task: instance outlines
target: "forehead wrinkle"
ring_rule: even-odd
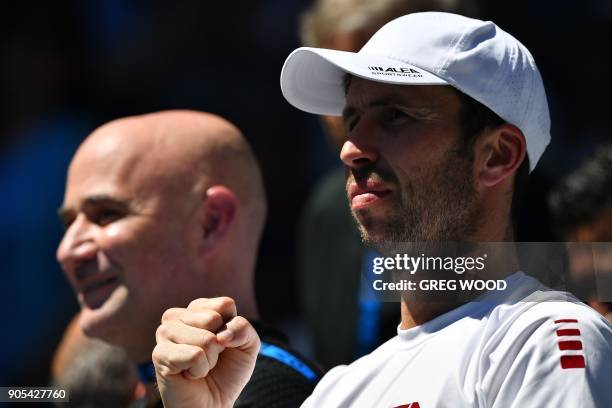
[[[355,115],[362,114],[372,108],[388,106],[393,106],[410,110],[423,118],[438,119],[448,116],[458,118],[460,113],[461,101],[457,92],[450,85],[402,85],[382,83],[356,78],[352,78],[350,87],[351,99],[346,98],[346,104],[343,115],[345,122]]]
[[[402,105],[407,106],[406,102],[396,95],[389,95],[380,98],[368,101],[363,101],[365,106],[361,107],[359,106],[347,105],[343,111],[342,116],[347,119],[356,114],[363,111],[374,108],[379,107],[397,105]]]

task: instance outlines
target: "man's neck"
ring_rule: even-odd
[[[401,304],[401,323],[400,328],[404,330],[419,326],[461,305],[459,303],[436,303],[412,302],[408,299],[403,298]]]
[[[401,302],[401,329],[408,329],[419,326],[472,300],[486,292],[484,291],[457,291],[439,292],[427,292],[423,291],[403,292]],[[473,279],[496,280],[505,278],[518,270],[519,266],[513,242],[500,242],[498,243],[483,244],[480,250],[482,255],[487,254],[486,268],[477,276],[468,277],[464,275],[448,275],[448,279]],[[436,280],[444,280],[437,276]],[[423,274],[420,279],[425,279]]]

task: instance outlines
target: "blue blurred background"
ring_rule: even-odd
[[[64,328],[77,309],[74,297],[55,261],[55,249],[63,231],[55,213],[62,200],[67,166],[78,144],[96,126],[118,117],[171,108],[187,108],[215,112],[237,124],[252,144],[263,168],[270,208],[257,271],[257,290],[263,316],[274,323],[299,318],[294,274],[295,230],[298,216],[314,182],[338,160],[328,146],[317,117],[300,112],[286,103],[280,94],[279,75],[284,58],[298,45],[298,14],[310,4],[308,0],[259,0],[224,2],[199,1],[105,0],[39,2],[24,0],[3,8],[0,19],[3,30],[0,39],[0,193],[0,259],[2,263],[1,310],[4,316],[1,326],[0,385],[44,385],[48,380],[50,359]],[[612,37],[612,2],[605,0],[480,1],[483,19],[491,19],[530,48],[541,70],[548,93],[553,125],[553,141],[534,174],[522,220],[524,227],[519,238],[530,242],[555,240],[544,197],[557,180],[612,135],[610,109],[612,58],[609,42]]]

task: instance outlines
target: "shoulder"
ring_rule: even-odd
[[[539,336],[547,336],[562,337],[572,334],[583,336],[594,340],[605,339],[609,340],[612,335],[612,328],[605,318],[588,306],[576,300],[570,295],[559,292],[553,292],[549,295],[536,297],[532,299],[528,299],[512,321],[508,331],[515,333],[524,332],[531,340],[537,340]]]
[[[516,321],[513,328],[514,332],[526,332],[525,345],[528,349],[547,351],[559,357],[559,365],[563,368],[575,365],[583,366],[588,365],[594,368],[602,363],[600,357],[607,355],[607,364],[612,365],[612,328],[606,319],[590,307],[581,303],[572,301],[546,301],[536,303],[522,314]]]
[[[607,321],[591,308],[570,298],[566,301],[558,299],[556,295],[547,295],[548,300],[536,302],[523,302],[512,306],[513,311],[501,320],[495,335],[488,338],[489,342],[481,354],[480,367],[484,374],[480,381],[490,402],[494,400],[508,406],[520,406],[517,401],[538,401],[537,406],[573,406],[574,402],[586,407],[597,406],[603,401],[612,402],[612,388],[607,385],[612,374],[612,329]],[[555,389],[554,397],[550,394]]]
[[[563,326],[569,324],[578,325],[587,335],[597,333],[601,336],[610,336],[611,329],[610,325],[604,317],[569,293],[550,289],[544,286],[534,279],[527,276],[517,278],[520,285],[513,291],[515,292],[507,301],[503,301],[491,310],[487,318],[488,331],[491,335],[491,340],[493,344],[500,342],[504,338],[511,337],[513,344],[537,340],[541,336],[557,335],[557,330]]]
[[[581,341],[583,348],[587,345],[593,349],[600,349],[609,353],[612,352],[612,328],[605,318],[588,306],[578,301],[570,295],[562,292],[549,291],[536,293],[513,305],[503,305],[493,312],[491,319],[497,327],[489,340],[490,352],[497,348],[500,353],[513,355],[520,352],[540,350],[549,354],[558,352],[560,348],[573,346],[578,347],[578,343],[563,343],[567,341]]]

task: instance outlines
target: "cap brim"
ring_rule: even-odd
[[[390,58],[372,55],[317,48],[301,47],[292,52],[285,61],[281,74],[281,88],[283,95],[290,104],[301,110],[315,114],[334,115],[341,115],[345,103],[344,76],[348,73],[369,80],[386,83],[420,85],[443,85],[448,83],[444,80],[418,67]]]

